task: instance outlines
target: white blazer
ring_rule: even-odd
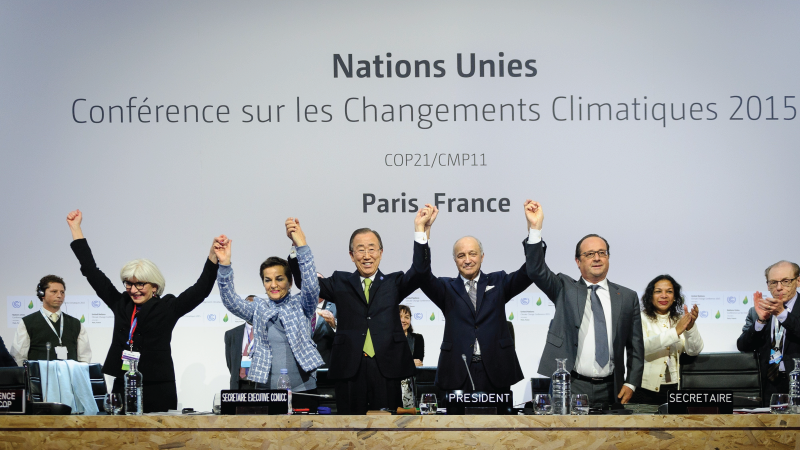
[[[657,315],[657,320],[652,320],[642,312],[641,317],[645,351],[645,360],[643,377],[641,387],[653,391],[658,392],[661,385],[666,383],[665,375],[669,370],[669,383],[679,383],[679,357],[682,352],[686,352],[689,356],[695,356],[702,351],[704,344],[696,323],[691,330],[686,330],[679,337],[675,328],[676,321],[670,321],[668,316]]]

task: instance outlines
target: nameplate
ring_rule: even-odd
[[[223,390],[221,393],[221,400],[220,407],[222,415],[249,415],[247,414],[271,415],[288,414],[288,392],[285,390]]]
[[[26,414],[26,400],[25,389],[0,389],[0,414]]]
[[[733,391],[722,391],[698,390],[694,389],[692,390],[670,390],[668,396],[668,410],[669,414],[733,414]]]
[[[463,415],[467,412],[467,408],[486,408],[481,411],[491,411],[493,407],[497,415],[512,414],[513,398],[511,391],[490,392],[478,391],[451,390],[445,392],[444,405],[439,405],[447,407],[447,415]]]

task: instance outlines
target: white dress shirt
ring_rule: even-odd
[[[609,355],[609,361],[602,367],[595,361],[595,330],[591,299],[591,283],[584,281],[589,289],[586,300],[578,335],[578,347],[574,370],[578,373],[587,377],[602,378],[613,374],[614,370],[613,330],[611,312],[611,303],[607,280],[605,279],[596,284],[600,286],[596,292],[602,306],[606,325]]]
[[[27,359],[28,354],[30,347],[30,338],[25,325],[24,321],[20,320],[12,344],[10,353],[20,367],[23,365],[23,361]],[[87,330],[81,322],[77,343],[77,357],[79,362],[90,363],[92,355]],[[46,320],[52,323],[50,316],[51,312],[41,307],[40,312]],[[59,310],[57,313],[62,320],[62,311]],[[55,334],[54,339],[58,340],[58,334]],[[59,344],[56,343],[53,347]]]
[[[645,362],[641,387],[658,393],[662,384],[679,383],[679,355],[684,352],[691,356],[695,356],[703,350],[704,344],[696,323],[691,330],[687,329],[679,337],[675,327],[676,322],[672,322],[669,315],[662,315],[658,314],[655,321],[642,312],[641,317],[645,351]]]
[[[797,293],[789,300],[789,301],[785,303],[783,312],[776,316],[772,316],[771,325],[771,332],[775,334],[777,323],[783,323],[786,319],[791,311],[797,299]],[[760,332],[764,328],[765,324],[761,324],[757,320],[754,325],[755,332]],[[785,368],[783,360],[780,361],[779,371],[784,371],[785,373]],[[782,334],[782,341],[785,342],[786,333],[785,330]]]
[[[249,338],[253,328],[252,324],[246,322],[245,325],[243,339],[241,353],[239,354],[243,355],[245,350],[248,346],[250,347],[248,353],[249,356],[252,356],[252,351],[254,344],[255,336],[251,341]]]

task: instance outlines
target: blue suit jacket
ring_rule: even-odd
[[[462,279],[445,277],[437,278],[429,271],[421,288],[428,298],[442,310],[445,317],[445,329],[438,364],[436,383],[442,389],[458,389],[464,384],[468,375],[462,354],[470,361],[472,357],[476,336],[480,345],[481,354],[488,377],[492,384],[499,387],[508,387],[524,378],[516,353],[514,342],[510,333],[505,314],[505,304],[532,284],[526,273],[526,263],[520,269],[509,274],[503,271],[486,274],[481,272],[478,280],[476,300],[477,310],[472,305]],[[526,255],[530,253],[529,246],[525,245]]]

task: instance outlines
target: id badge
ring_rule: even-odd
[[[251,358],[248,356],[242,356],[241,364],[241,368],[250,368],[251,366]]]
[[[66,347],[64,346],[56,346],[55,349],[56,356],[58,360],[64,360],[68,359],[68,352]]]
[[[773,349],[772,348],[770,355],[770,359],[769,364],[778,364],[780,363],[782,359],[782,355],[780,351]]]
[[[129,361],[136,360],[134,361],[139,361],[140,357],[140,352],[135,352],[124,350],[122,356],[123,363],[122,366],[122,370],[126,371],[130,370],[130,365]]]

